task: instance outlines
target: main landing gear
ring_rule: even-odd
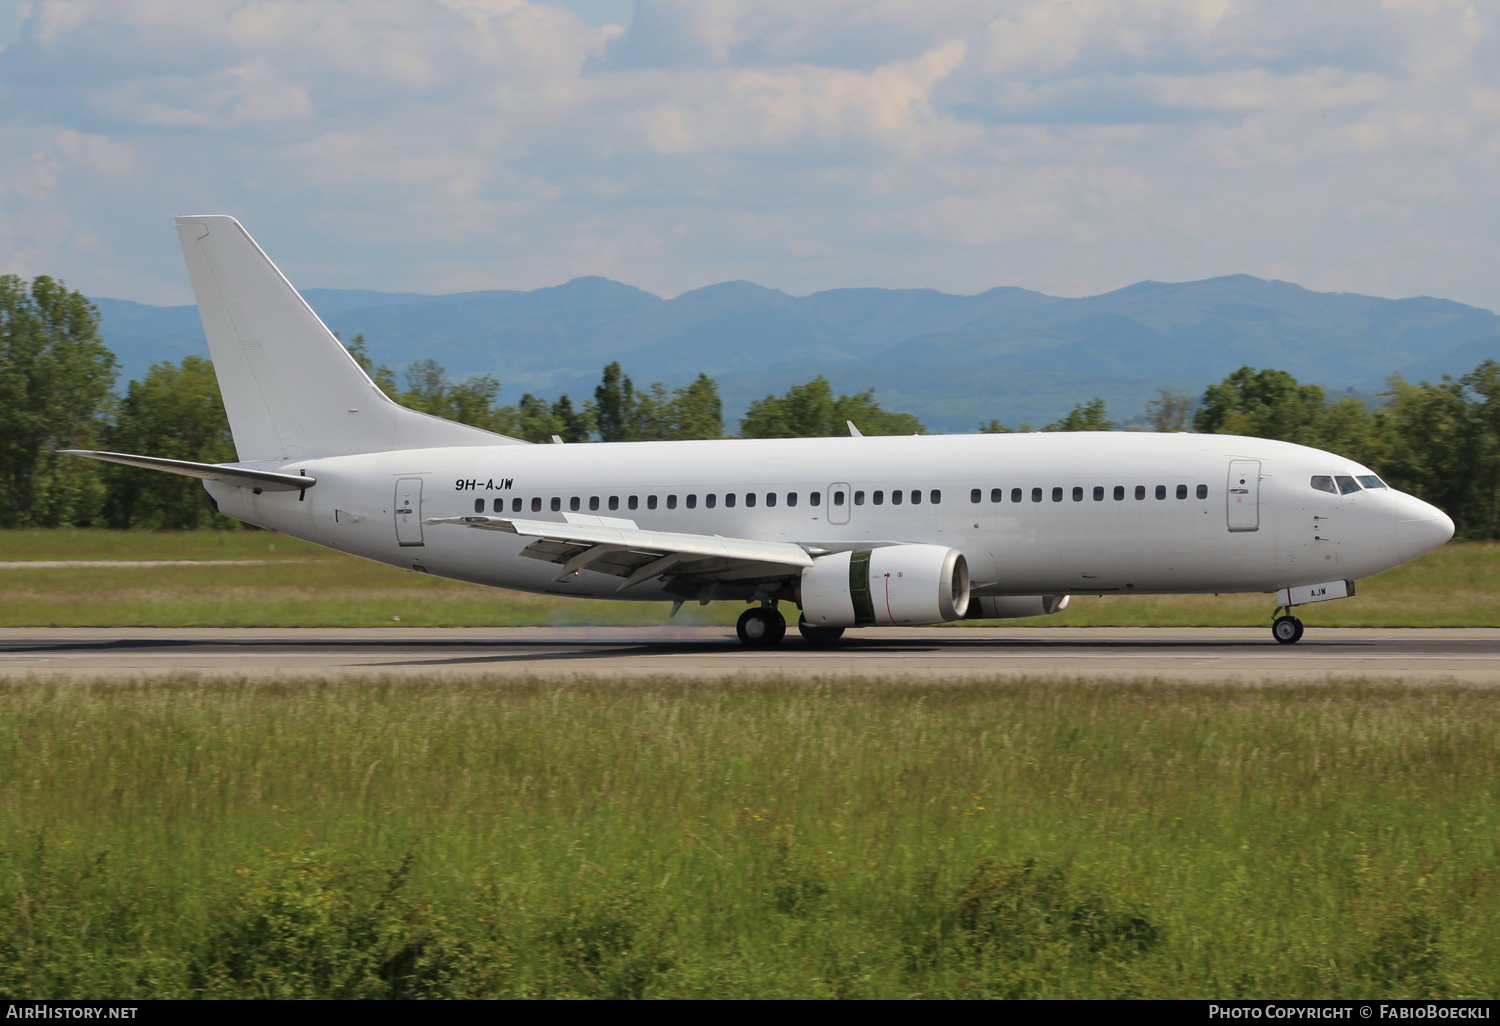
[[[806,642],[812,646],[831,646],[838,642],[845,632],[845,628],[840,626],[832,627],[809,624],[804,615],[799,617],[798,630]]]
[[[774,606],[767,605],[749,608],[742,613],[737,622],[736,629],[739,640],[748,648],[772,648],[782,643],[788,627],[784,617]],[[844,633],[844,627],[828,627],[809,624],[804,616],[799,616],[798,629],[806,643],[812,646],[831,646],[840,640]]]
[[[736,629],[739,640],[747,647],[756,648],[773,648],[782,641],[786,632],[786,621],[777,609],[769,605],[749,608],[742,613],[737,622]]]
[[[1273,619],[1272,633],[1275,640],[1282,644],[1294,644],[1302,639],[1304,632],[1304,625],[1299,619],[1289,614],[1277,616]],[[1282,611],[1279,606],[1276,612]]]

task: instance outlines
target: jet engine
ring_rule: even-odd
[[[1069,605],[1070,595],[1049,595],[1045,596],[1019,596],[975,597],[969,602],[966,614],[967,619],[1006,619],[1052,615],[1065,609]]]
[[[815,626],[840,627],[874,625],[885,626],[937,623],[962,618],[969,604],[970,581],[966,559],[959,550],[931,544],[905,544],[819,556],[803,574],[800,586],[801,607],[807,622]]]

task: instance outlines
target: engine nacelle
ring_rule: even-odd
[[[976,597],[971,599],[966,614],[967,619],[1002,619],[1032,617],[1055,614],[1068,607],[1070,595],[1022,596]]]
[[[839,627],[874,625],[891,626],[937,623],[963,618],[968,607],[970,583],[966,559],[960,551],[935,544],[903,544],[817,557],[801,578],[800,594],[802,610],[809,625]]]

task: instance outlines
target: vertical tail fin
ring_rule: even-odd
[[[386,398],[238,222],[227,215],[177,217],[176,225],[240,461],[286,460],[427,447],[524,444],[515,439],[406,409]]]

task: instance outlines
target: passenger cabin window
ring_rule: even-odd
[[[617,511],[619,508],[619,496],[610,496],[608,500],[608,508],[612,511]]]
[[[1113,499],[1116,501],[1122,501],[1125,497],[1125,490],[1124,486],[1115,486],[1113,490]]]
[[[655,494],[647,496],[647,506],[648,510],[655,510],[658,506],[658,498]]]
[[[592,496],[589,500],[589,509],[592,511],[598,511],[600,507],[600,500],[598,496]]]
[[[821,503],[821,493],[817,492],[809,493],[809,504],[813,506],[819,506]]]
[[[971,503],[979,503],[982,498],[982,489],[976,488],[971,490]],[[1000,490],[996,489],[992,491],[992,496]],[[992,498],[992,502],[997,500]]]
[[[854,505],[861,506],[865,503],[865,492],[861,490],[857,490],[854,492],[853,499]]]
[[[1093,494],[1092,496],[1094,501],[1103,501],[1105,494],[1105,490],[1103,486],[1095,486],[1093,489]]]
[[[531,510],[534,512],[542,512],[542,501],[540,497],[534,497],[531,501]]]
[[[479,513],[483,513],[485,508],[485,502],[481,497],[474,500],[474,512]]]
[[[705,507],[711,509],[716,507],[717,503],[717,495],[710,493],[705,496]]]
[[[1059,486],[1054,486],[1052,490],[1052,502],[1061,502],[1063,498],[1063,488]]]
[[[697,507],[697,498],[696,494],[688,494],[686,497],[686,508],[693,509]]]
[[[1357,477],[1358,482],[1366,489],[1381,489],[1389,487],[1378,477],[1373,475],[1361,475]]]
[[[794,492],[789,492],[786,497],[786,505],[789,507],[795,507],[798,502],[798,493]]]
[[[913,504],[920,504],[922,500],[922,492],[918,489],[913,489],[910,494],[910,502]]]
[[[929,498],[930,504],[939,504],[941,501],[941,491],[937,489],[930,490]]]
[[[512,512],[522,512],[523,501],[520,497],[515,497],[512,502]]]
[[[844,490],[835,490],[832,497],[833,501],[833,505],[841,507],[845,505],[846,497]]]
[[[871,500],[873,505],[882,505],[884,502],[884,490],[876,490],[872,492]]]
[[[555,512],[561,510],[561,497],[553,497],[550,502],[550,509]]]
[[[1180,500],[1185,500],[1188,496],[1188,487],[1184,484],[1180,484],[1176,486],[1176,498]]]
[[[1031,491],[1031,502],[1042,502],[1042,490],[1039,488],[1033,488]]]
[[[677,496],[674,494],[669,494],[666,498],[666,507],[668,510],[677,508]]]
[[[757,502],[756,492],[746,493],[744,499],[744,503],[747,508],[752,508],[756,506]]]
[[[736,504],[736,493],[727,493],[725,496],[725,504],[726,508],[733,508]]]
[[[1081,502],[1083,499],[1083,488],[1079,486],[1075,486],[1072,490],[1072,499],[1076,502]]]
[[[890,500],[893,505],[898,505],[902,503],[903,499],[903,492],[898,489],[894,489],[891,493]]]
[[[1137,501],[1146,499],[1146,487],[1143,485],[1137,485],[1135,488],[1135,492],[1134,496]]]
[[[579,511],[581,507],[581,498],[576,496],[570,498],[569,503],[570,511]]]
[[[1155,488],[1155,498],[1158,500],[1164,500],[1167,496],[1167,490],[1165,485],[1157,485]]]
[[[1208,486],[1205,484],[1199,484],[1196,489],[1196,496],[1199,500],[1208,498]]]
[[[766,493],[765,502],[765,507],[774,507],[777,503],[777,497],[776,493],[772,492],[770,493]]]
[[[632,495],[627,498],[627,507],[631,510],[636,510],[639,506],[639,496]]]
[[[1011,503],[1019,503],[1022,501],[1023,491],[1021,488],[1013,488],[1011,492]]]
[[[1333,494],[1338,494],[1338,489],[1331,475],[1315,475],[1311,477],[1311,488]]]
[[[999,503],[1003,501],[1003,489],[999,488],[992,488],[990,494],[990,501],[993,503]],[[1016,497],[1013,501],[1020,501]]]
[[[1351,476],[1337,475],[1336,480],[1341,494],[1347,495],[1361,490],[1360,486],[1356,480]]]

